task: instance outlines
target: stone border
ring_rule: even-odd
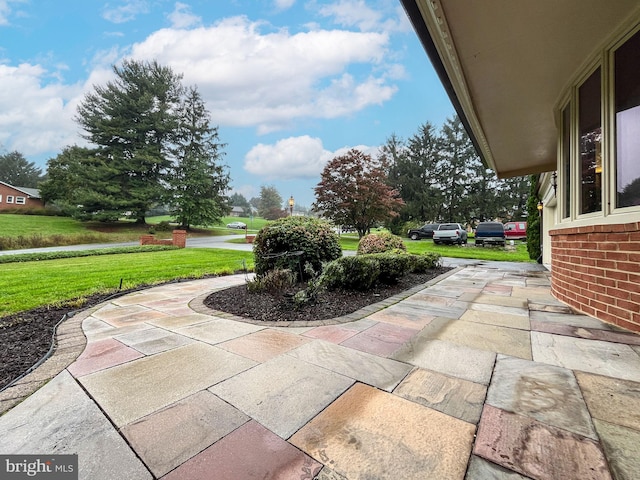
[[[202,314],[241,322],[259,326],[292,328],[301,327],[313,327],[335,325],[347,323],[359,320],[399,302],[443,280],[465,268],[465,266],[458,266],[434,278],[423,284],[413,287],[398,294],[389,297],[381,301],[364,307],[350,314],[325,320],[301,321],[264,321],[251,319],[212,309],[204,304],[204,300],[212,293],[221,289],[214,290],[196,297],[189,303],[189,307],[196,312]]]
[[[16,381],[0,393],[0,417],[47,383],[76,360],[79,355],[84,351],[87,341],[82,329],[82,321],[92,314],[101,304],[75,314],[60,324],[55,331],[55,348],[53,353],[39,366],[25,376]]]

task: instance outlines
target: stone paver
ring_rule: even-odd
[[[292,437],[290,442],[317,460],[329,465],[331,469],[351,480],[381,478],[424,479],[426,471],[431,479],[463,479],[475,429],[473,425],[377,389],[358,383]]]
[[[248,415],[284,439],[286,439],[321,411],[350,386],[354,380],[303,361],[292,361],[292,357],[284,355],[257,366],[212,387],[210,391]]]
[[[496,314],[492,312],[488,312],[472,310],[467,310],[460,318],[460,320],[479,323],[525,330],[530,330],[530,323],[528,317],[520,315],[502,314]]]
[[[117,426],[121,427],[161,408],[165,407],[198,391],[207,388],[255,365],[253,361],[215,347],[200,343],[196,343],[140,359],[103,371],[82,377],[79,380]]]
[[[353,379],[376,387],[385,390],[390,391],[408,374],[412,367],[404,363],[354,350],[330,343],[317,340],[289,352],[290,356],[332,371]]]
[[[201,391],[195,394],[124,427],[121,431],[144,462],[158,478],[185,462],[248,421],[249,417],[207,391]]]
[[[134,480],[152,479],[151,475],[95,404],[83,392],[68,372],[64,371],[33,395],[1,417],[0,453],[6,454],[78,454],[79,477],[83,479],[120,480],[124,478]]]
[[[533,355],[533,359],[538,362],[561,366],[565,368],[583,371],[640,382],[640,359],[631,348],[627,345],[555,335],[537,332],[531,332],[531,339]]]
[[[567,430],[593,439],[597,439],[586,405],[574,376],[570,370],[517,358],[498,355],[491,384],[488,393],[486,403],[500,409],[531,417],[543,423]]]
[[[440,317],[432,322],[421,331],[421,335],[425,335],[431,338],[450,342],[476,349],[501,353],[526,359],[531,359],[531,345],[528,331],[517,329]]]
[[[377,355],[384,356],[389,356],[398,349],[418,332],[418,330],[397,325],[382,322],[377,324],[346,340],[341,344],[347,347]]]
[[[208,322],[202,323],[192,326],[176,329],[176,333],[204,342],[211,344],[217,344],[245,335],[261,330],[264,327],[256,326],[250,324],[223,319],[216,318]]]
[[[209,480],[213,478],[217,480],[261,479],[267,480],[296,479],[312,479],[321,469],[322,465],[255,422],[250,421],[164,477],[163,480]]]
[[[162,329],[155,328],[118,335],[113,338],[146,355],[150,355],[161,352],[192,343],[194,340],[184,336],[172,333]]]
[[[465,480],[528,480],[528,477],[524,477],[516,473],[493,463],[487,461],[475,455],[472,455],[469,464]]]
[[[540,332],[595,340],[599,340],[636,346],[640,345],[640,335],[632,333],[619,332],[607,330],[590,328],[578,327],[547,322],[533,321],[531,324],[531,329]]]
[[[530,311],[530,320],[533,322],[542,322],[573,326],[574,327],[588,328],[610,330],[616,330],[617,327],[607,324],[589,316],[563,313],[558,313],[539,311]]]
[[[496,353],[471,348],[453,343],[439,340],[431,340],[429,335],[423,335],[422,333],[417,335],[408,343],[394,354],[392,358],[426,369],[432,370],[449,375],[485,385],[489,383],[496,357]]]
[[[258,362],[264,362],[278,355],[282,354],[310,341],[310,339],[279,330],[269,329],[265,329],[219,344],[219,347]]]
[[[422,369],[417,369],[399,384],[393,392],[402,397],[467,422],[477,424],[479,420],[486,394],[486,386]]]
[[[143,354],[133,349],[114,339],[110,338],[89,343],[83,353],[77,358],[76,362],[69,366],[69,372],[78,377],[85,375],[117,365],[125,363],[143,356]]]
[[[432,321],[436,316],[428,314],[418,308],[408,308],[402,303],[400,303],[374,313],[368,317],[368,319],[401,326],[413,329],[420,329]]]
[[[331,325],[327,326],[322,326],[310,329],[302,334],[308,337],[327,341],[338,344],[357,334],[357,330],[347,328],[337,325]]]
[[[577,379],[592,417],[602,420],[631,428],[640,431],[640,383],[581,372],[576,372]]]
[[[605,458],[597,442],[573,433],[537,421],[531,418],[504,411],[485,404],[474,448],[475,454],[504,467],[535,479],[546,480],[600,480],[611,479]]]
[[[594,418],[594,424],[600,438],[614,478],[622,480],[630,480],[640,478],[640,457],[638,454],[638,447],[640,444],[640,431],[599,420]]]

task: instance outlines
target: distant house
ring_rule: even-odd
[[[246,215],[244,214],[244,210],[242,207],[238,206],[233,206],[230,213],[230,216],[235,217],[240,217]]]
[[[22,187],[16,187],[0,181],[0,210],[4,210],[44,208],[44,204],[40,196],[39,190],[37,189]]]

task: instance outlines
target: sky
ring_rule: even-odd
[[[114,79],[112,67],[125,59],[144,61],[156,60],[182,76],[184,86],[197,86],[210,112],[212,126],[217,126],[231,180],[229,193],[241,193],[248,199],[259,195],[261,186],[274,186],[285,201],[292,195],[297,205],[311,207],[323,167],[332,159],[355,147],[373,156],[392,134],[407,140],[427,121],[439,127],[455,112],[398,0],[108,0],[0,0],[0,153],[18,151],[45,171],[47,159],[54,158],[68,145],[87,145],[73,116],[86,94]]]

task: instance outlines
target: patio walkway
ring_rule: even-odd
[[[0,442],[0,454],[78,453],[80,479],[320,479],[324,480],[355,479],[640,479],[640,336],[574,313],[550,296],[548,273],[538,265],[483,262],[457,268],[409,296],[321,326],[287,326],[257,325],[207,311],[201,301],[212,291],[245,282],[241,275],[163,285],[120,297],[71,318],[60,328],[58,352],[29,376],[0,394]]]

